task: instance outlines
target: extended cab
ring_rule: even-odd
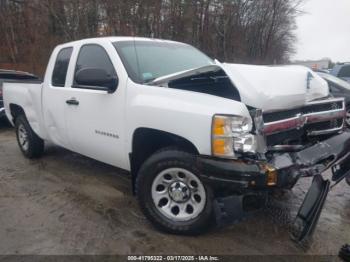
[[[311,232],[319,215],[329,188],[329,182],[319,175],[329,168],[333,169],[333,179],[336,184],[348,174],[350,133],[344,131],[345,106],[342,98],[333,99],[329,95],[327,83],[316,74],[306,68],[297,66],[277,67],[225,64],[213,60],[189,45],[172,41],[138,38],[110,37],[77,41],[57,46],[51,56],[43,83],[39,84],[4,84],[4,98],[7,117],[15,125],[19,147],[25,156],[31,158],[40,156],[44,149],[44,141],[49,141],[73,151],[129,171],[132,176],[133,186],[143,212],[158,228],[175,233],[198,233],[207,227],[215,215],[217,222],[225,222],[244,213],[246,204],[258,201],[274,190],[292,188],[301,176],[315,176],[314,181],[296,220],[296,230],[293,235],[299,239]]]

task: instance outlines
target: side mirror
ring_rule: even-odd
[[[117,88],[118,84],[118,80],[117,76],[111,76],[106,70],[99,68],[85,68],[78,70],[75,75],[76,88],[77,87],[88,89],[92,89],[101,90],[107,91],[109,93],[113,93]]]

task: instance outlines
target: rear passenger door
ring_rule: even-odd
[[[67,47],[60,49],[56,49],[53,53],[53,57],[57,58],[49,61],[52,63],[48,65],[48,71],[45,77],[42,98],[43,96],[43,111],[44,121],[50,140],[56,144],[66,148],[71,149],[71,146],[69,142],[65,118],[66,102],[69,96],[69,87],[67,84],[67,73],[73,50],[73,47]]]

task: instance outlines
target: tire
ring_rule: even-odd
[[[22,152],[25,157],[30,159],[39,157],[43,154],[44,150],[44,142],[41,138],[37,136],[30,126],[25,116],[21,115],[16,118],[15,123],[16,135],[18,144]]]
[[[195,165],[195,156],[189,153],[176,149],[164,149],[153,154],[142,166],[136,179],[136,192],[141,209],[144,214],[152,223],[156,228],[169,233],[185,235],[194,235],[202,233],[209,229],[213,221],[213,195],[211,189],[203,184],[199,178],[199,171]],[[157,201],[158,193],[165,197]],[[165,184],[161,181],[166,181],[165,189],[158,188]],[[168,175],[172,176],[172,180],[166,180],[165,178],[169,179]],[[188,190],[184,191],[184,185],[186,185]],[[174,214],[176,209],[179,211],[177,215]],[[182,192],[188,192],[179,194],[178,189]],[[174,201],[180,198],[181,202]],[[176,188],[180,183],[182,187]],[[165,193],[159,193],[158,190]],[[167,198],[168,202],[163,199]]]

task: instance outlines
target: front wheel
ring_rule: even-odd
[[[20,148],[25,157],[30,158],[35,158],[41,156],[44,150],[44,142],[41,138],[37,136],[30,126],[25,116],[21,115],[16,118],[15,123],[17,141]]]
[[[151,156],[143,165],[141,168],[136,181],[136,188],[139,202],[142,210],[145,215],[155,226],[164,231],[177,234],[196,234],[201,233],[208,228],[212,220],[213,209],[212,204],[212,195],[210,189],[205,187],[199,177],[199,172],[195,166],[195,159],[194,155],[178,150],[170,149],[160,151]]]

